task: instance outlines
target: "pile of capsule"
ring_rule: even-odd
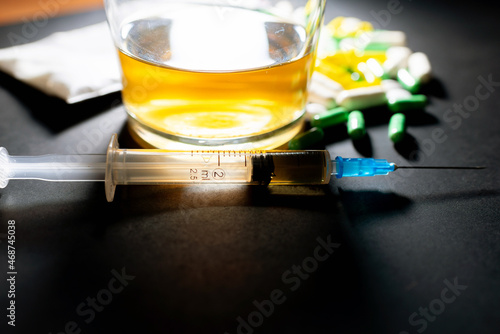
[[[371,107],[386,106],[393,113],[388,126],[388,136],[392,142],[397,143],[403,140],[406,130],[406,113],[424,109],[427,103],[427,96],[418,93],[420,87],[431,79],[431,66],[428,58],[423,52],[412,52],[406,45],[406,37],[403,31],[375,30],[370,23],[351,17],[337,17],[322,28],[315,67],[309,90],[308,103],[306,107],[306,116],[311,128],[305,132],[298,134],[289,143],[289,149],[305,149],[323,140],[324,133],[328,128],[341,124],[346,124],[349,137],[353,140],[359,140],[366,135],[365,123],[363,111]]]

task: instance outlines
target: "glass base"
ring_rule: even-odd
[[[142,123],[129,115],[128,120],[128,124],[129,130],[133,138],[142,146],[146,148],[155,148],[171,150],[252,150],[256,149],[267,150],[277,148],[285,144],[301,131],[304,121],[303,116],[291,123],[281,128],[275,130],[271,132],[252,136],[229,138],[215,138],[217,139],[184,137],[161,132]]]

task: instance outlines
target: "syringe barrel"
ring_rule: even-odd
[[[330,181],[331,167],[330,157],[327,151],[201,151],[177,152],[158,150],[139,150],[117,149],[113,155],[112,168],[112,177],[114,184],[172,184],[205,183],[258,184],[265,185],[270,184],[285,185],[298,184],[326,184]]]
[[[116,184],[177,184],[218,182],[219,183],[251,183],[251,163],[246,155],[231,151],[219,152],[215,151],[197,152],[178,152],[158,150],[136,150],[120,149],[115,152],[112,167],[113,179]]]
[[[277,185],[308,185],[327,184],[330,180],[332,169],[332,163],[328,151],[324,150],[311,150],[307,151],[265,151],[264,156],[271,156],[274,169],[270,184]]]
[[[281,185],[304,185],[325,184],[329,183],[334,166],[327,151],[192,151],[140,150],[118,149],[117,135],[113,135],[110,142],[106,156],[105,188],[107,201],[113,200],[116,185],[147,184],[200,184],[207,183],[220,184],[229,183],[233,184],[262,185],[272,184]]]

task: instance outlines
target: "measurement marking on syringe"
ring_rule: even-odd
[[[220,154],[219,152],[218,159],[218,166],[220,166]]]

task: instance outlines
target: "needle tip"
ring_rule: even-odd
[[[468,169],[486,169],[486,166],[402,166],[394,165],[394,170],[399,169],[455,169],[459,170]]]

